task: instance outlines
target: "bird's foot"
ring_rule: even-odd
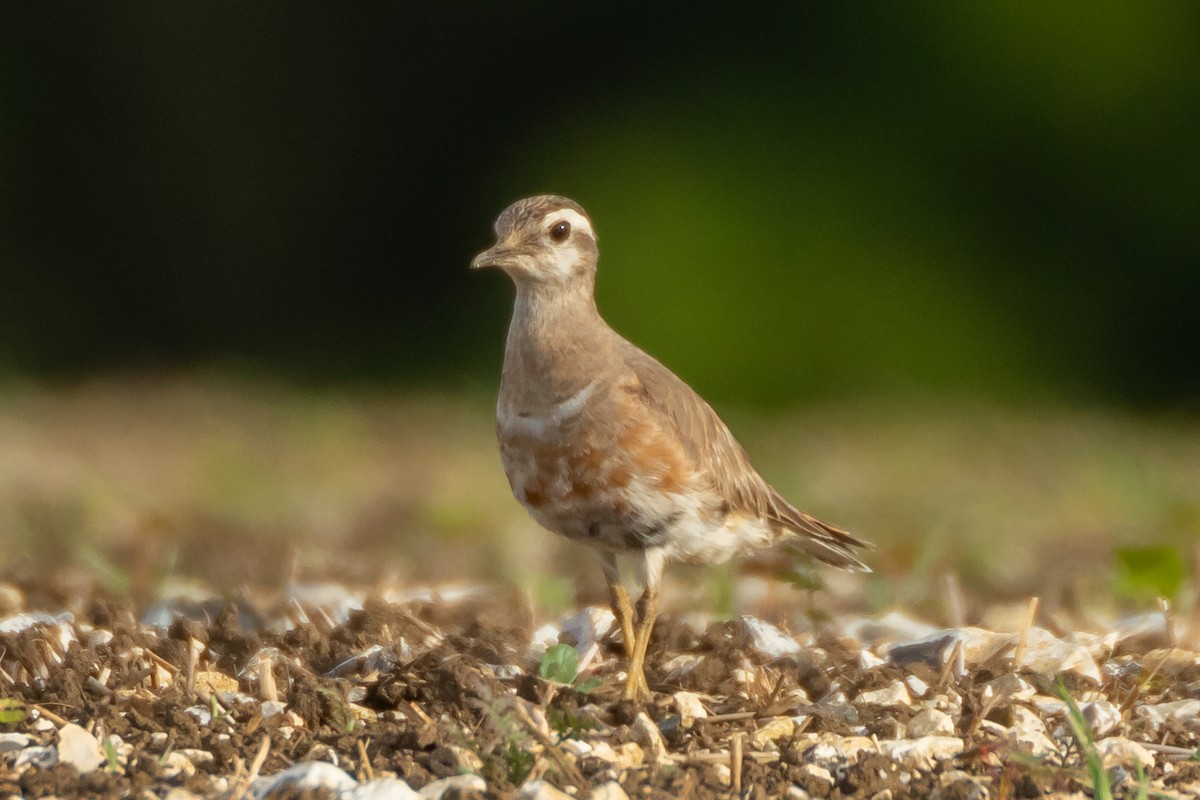
[[[646,680],[642,664],[631,662],[628,667],[624,690],[624,699],[638,701],[649,701],[652,696]]]

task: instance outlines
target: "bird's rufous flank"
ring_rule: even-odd
[[[658,590],[665,562],[716,564],[735,555],[787,542],[821,561],[846,569],[867,570],[851,551],[866,544],[850,534],[796,509],[759,475],[730,431],[708,404],[670,370],[616,333],[601,317],[593,300],[598,251],[593,225],[581,206],[566,197],[546,195],[517,201],[502,212],[495,224],[497,243],[471,261],[472,268],[496,267],[506,272],[516,285],[516,299],[507,338],[497,409],[497,429],[503,467],[515,497],[544,528],[594,548],[599,555],[629,662],[626,695],[634,699],[648,694],[643,665],[657,609]],[[617,555],[636,555],[644,588],[636,615],[618,574]]]

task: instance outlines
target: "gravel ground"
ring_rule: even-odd
[[[451,798],[622,798],[1002,798],[1091,795],[1098,775],[1117,796],[1136,796],[1140,783],[1166,797],[1200,797],[1200,653],[1179,641],[1179,625],[1160,613],[1114,621],[1095,633],[1047,629],[1041,615],[1007,633],[968,627],[940,629],[899,613],[873,618],[843,615],[792,631],[753,616],[714,621],[698,614],[665,615],[656,631],[647,668],[654,699],[642,705],[620,700],[621,664],[607,609],[592,606],[564,619],[535,620],[522,592],[483,585],[370,594],[330,583],[221,596],[192,584],[141,610],[90,585],[33,583],[15,577],[0,585],[0,686],[0,797]],[[564,655],[576,676],[539,677],[539,668]],[[1085,729],[1073,734],[1066,697],[1072,698]],[[1106,772],[1088,772],[1088,756],[1104,764]]]

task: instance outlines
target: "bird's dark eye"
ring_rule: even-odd
[[[561,220],[553,225],[550,229],[549,234],[551,239],[557,243],[562,243],[570,236],[571,228],[569,221]]]

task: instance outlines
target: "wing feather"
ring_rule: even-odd
[[[865,548],[870,546],[846,531],[817,519],[797,509],[778,493],[753,467],[745,451],[713,409],[690,387],[662,364],[630,343],[625,342],[624,361],[641,383],[641,395],[649,409],[665,417],[670,429],[674,428],[685,451],[697,470],[708,475],[730,510],[750,514],[796,536],[795,546],[818,560],[841,568],[858,571],[870,571],[853,553],[852,548]]]

